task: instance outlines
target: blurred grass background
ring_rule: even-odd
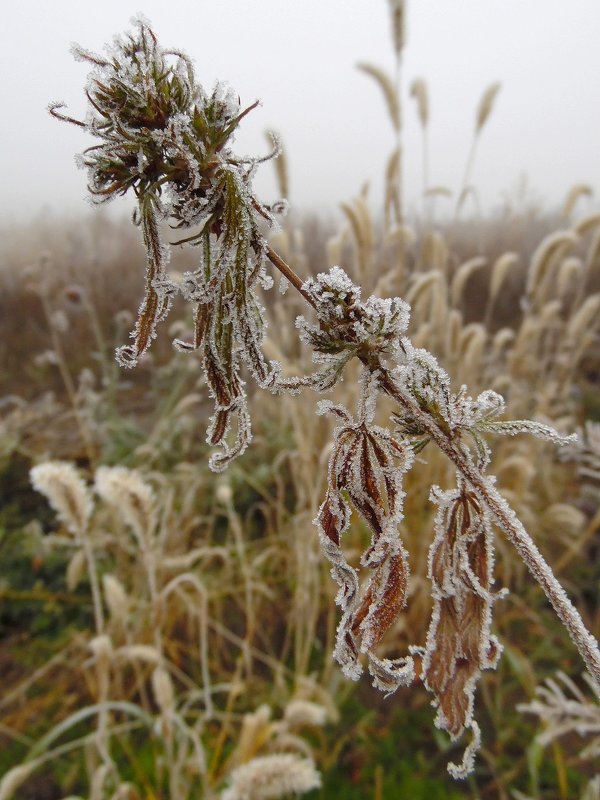
[[[204,746],[213,757],[213,786],[219,786],[247,715],[265,703],[279,716],[297,695],[328,702],[327,724],[303,732],[324,779],[314,797],[391,798],[516,797],[577,798],[594,774],[593,763],[578,758],[583,742],[573,735],[542,749],[535,743],[536,722],[515,708],[533,697],[536,685],[559,668],[577,680],[582,667],[560,623],[511,550],[498,536],[497,582],[512,592],[496,609],[495,628],[506,649],[497,672],[484,675],[477,705],[485,743],[474,777],[464,786],[447,779],[444,766],[457,748],[432,727],[433,712],[423,691],[406,689],[384,700],[364,681],[349,685],[330,658],[336,615],[332,587],[311,522],[320,503],[327,457],[327,423],[313,414],[315,398],[253,397],[256,437],[248,453],[223,477],[209,473],[203,430],[208,407],[196,358],[174,352],[168,342],[187,321],[179,308],[139,370],[118,371],[111,354],[128,332],[143,282],[143,252],[131,225],[99,214],[86,222],[41,220],[34,228],[5,232],[1,255],[1,342],[0,504],[2,676],[0,773],[20,762],[40,735],[98,698],[88,647],[93,631],[90,591],[84,568],[74,578],[76,546],[55,541],[65,534],[44,499],[29,486],[29,468],[50,458],[70,461],[90,481],[99,465],[122,465],[142,476],[156,495],[163,558],[173,560],[169,575],[193,571],[204,584],[209,670],[217,714],[201,724]],[[487,387],[492,377],[508,391],[511,411],[550,418],[564,430],[598,419],[599,346],[596,332],[566,373],[555,340],[536,333],[536,325],[564,334],[577,310],[598,288],[598,258],[589,266],[580,306],[568,302],[575,290],[569,284],[560,313],[545,322],[542,310],[523,301],[528,273],[538,242],[566,221],[529,212],[523,220],[518,215],[415,232],[403,247],[403,274],[399,275],[397,241],[373,222],[375,232],[371,268],[362,278],[373,285],[402,280],[414,306],[411,336],[447,362],[452,361],[473,392]],[[491,471],[552,564],[590,629],[599,634],[598,489],[539,442],[521,439],[499,443]],[[430,601],[425,572],[432,524],[426,486],[450,481],[451,471],[440,456],[429,453],[408,477],[405,531],[413,572],[408,609],[387,639],[386,654],[397,654],[425,636]],[[119,537],[127,537],[126,523],[98,501],[91,531],[101,573],[115,575],[130,598],[130,626],[107,613],[114,647],[153,642],[142,572],[135,550],[120,552]],[[359,246],[345,225],[292,216],[275,243],[309,275],[325,268],[330,242],[341,239],[344,262],[360,273]],[[161,634],[180,702],[203,683],[197,652],[196,612],[180,597],[165,607]],[[86,795],[86,738],[91,722],[84,719],[62,737],[82,740],[81,747],[52,758],[18,790],[24,800]],[[160,746],[149,732],[133,731],[115,736],[112,755],[139,797],[170,797],[160,770]],[[158,710],[148,689],[148,663],[114,664],[110,697],[136,703],[153,715]],[[288,351],[288,368],[300,369],[305,358],[293,341],[294,298],[275,304],[268,349]],[[490,279],[499,256],[510,250],[519,256],[489,314]],[[475,252],[488,264],[472,274],[452,307],[452,277]],[[583,263],[594,250],[598,230],[592,226],[571,246]],[[443,309],[432,287],[416,292],[423,275],[437,270],[446,289]],[[455,310],[461,315],[454,355],[439,331]],[[434,237],[446,247],[440,264],[432,266],[423,254]],[[367,532],[356,525],[348,535],[348,549],[359,551]],[[182,251],[171,263],[174,272],[189,268],[189,251]],[[481,328],[484,344],[466,356],[464,349]],[[524,359],[537,340],[544,358]],[[567,373],[569,381],[556,396],[553,386]],[[502,351],[497,348],[498,331],[507,331]],[[580,336],[587,336],[598,322],[594,317]]]

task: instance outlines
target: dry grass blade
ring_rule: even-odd
[[[370,63],[361,62],[357,64],[357,68],[374,79],[377,84],[383,93],[386,105],[393,127],[396,132],[400,130],[401,123],[400,106],[394,82],[384,70]]]
[[[467,184],[461,191],[458,197],[457,202],[457,214],[465,204],[468,198],[471,196],[476,205],[478,202],[478,197],[476,189],[473,185]]]
[[[487,121],[493,109],[496,98],[500,90],[501,86],[500,82],[495,82],[486,89],[483,94],[478,107],[476,115],[476,132],[479,133]]]
[[[546,236],[537,248],[532,257],[527,276],[526,293],[529,298],[533,298],[541,291],[546,277],[555,265],[578,240],[577,234],[571,231],[557,231]]]
[[[390,6],[391,18],[392,40],[395,53],[398,59],[403,49],[404,49],[406,37],[406,22],[405,15],[406,13],[405,0],[388,0]]]
[[[577,184],[571,188],[565,200],[562,211],[562,217],[567,221],[571,219],[575,208],[579,200],[584,197],[592,197],[593,193],[592,187],[588,184]]]
[[[426,129],[429,119],[429,107],[427,85],[424,79],[420,78],[416,78],[411,85],[410,92],[411,96],[415,98],[417,105],[418,114],[421,126]]]
[[[401,205],[399,192],[401,160],[400,155],[400,150],[396,147],[388,159],[385,174],[385,199],[384,210],[386,221],[386,228],[390,230],[392,219],[399,223],[401,215]]]
[[[573,230],[577,235],[582,236],[600,226],[600,212],[596,212],[585,216],[578,220],[573,227]]]
[[[452,195],[452,191],[448,187],[442,186],[433,186],[427,188],[426,193],[425,191],[426,196],[437,197],[437,196],[450,198]]]
[[[463,292],[468,280],[475,271],[487,265],[487,259],[482,257],[474,257],[460,266],[452,279],[450,295],[452,305],[457,308],[463,299]]]
[[[281,198],[289,199],[289,176],[288,161],[285,149],[283,148],[279,134],[272,130],[267,130],[266,134],[268,141],[277,149],[277,155],[273,162],[276,175],[279,194]]]

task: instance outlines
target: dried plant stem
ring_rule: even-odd
[[[95,624],[97,636],[104,634],[104,617],[100,587],[97,574],[95,558],[92,545],[86,532],[82,532],[79,538],[85,557],[86,561],[93,603]]]
[[[246,620],[246,628],[244,638],[244,645],[242,653],[246,672],[247,681],[252,681],[252,656],[251,647],[254,639],[256,627],[256,619],[252,569],[249,561],[244,539],[244,534],[242,522],[236,512],[232,501],[230,498],[226,504],[229,526],[234,538],[236,552],[239,560],[244,586],[244,612]]]
[[[97,653],[96,658],[95,670],[98,689],[98,710],[95,740],[97,750],[102,762],[110,768],[113,762],[110,755],[108,727],[109,720],[107,703],[109,699],[110,669],[105,653]],[[94,549],[87,530],[80,530],[78,537],[85,556],[93,602],[96,632],[98,637],[103,637],[105,628],[105,624],[101,593],[95,558]]]
[[[396,148],[398,155],[398,166],[396,175],[397,183],[398,202],[397,223],[400,227],[403,223],[403,174],[402,163],[403,159],[402,144],[402,101],[401,97],[402,75],[402,50],[397,50],[396,55],[396,59],[394,81],[394,85],[399,111],[399,122],[395,133],[396,137]]]
[[[69,370],[60,340],[52,321],[52,312],[44,290],[41,290],[39,295],[48,325],[52,346],[57,358],[57,365],[70,402],[72,407],[75,420],[85,452],[90,464],[94,464],[96,459],[96,449],[88,427],[82,416],[76,388]]]
[[[314,309],[315,305],[310,295],[303,289],[303,282],[299,276],[294,271],[272,247],[267,246],[266,255],[271,262],[280,272],[294,287]]]
[[[91,329],[97,346],[105,385],[110,408],[114,412],[115,408],[118,378],[118,367],[115,361],[110,356],[109,348],[97,310],[92,303],[86,293],[83,294],[83,306],[89,320]]]
[[[428,127],[423,125],[422,132],[422,198],[424,222],[427,223],[432,216],[432,198],[428,196],[429,182],[429,146]]]
[[[506,501],[458,446],[441,430],[430,416],[423,412],[410,393],[406,392],[381,363],[369,365],[371,369],[378,370],[381,388],[417,419],[442,451],[448,456],[468,482],[485,502],[497,523],[504,531],[518,552],[532,575],[540,585],[575,644],[597,686],[600,691],[600,652],[597,641],[586,628],[580,615],[571,602],[539,550]]]
[[[571,602],[539,550],[507,502],[450,436],[443,432],[430,415],[423,411],[409,391],[405,390],[378,358],[365,355],[360,358],[370,371],[377,374],[381,389],[412,415],[419,422],[442,452],[446,454],[465,479],[484,501],[499,527],[503,530],[520,555],[532,575],[540,585],[572,639],[600,691],[600,652],[597,641],[586,628],[580,615]],[[275,252],[270,250],[268,254],[271,261],[303,295],[310,304],[315,305],[302,289],[302,282],[290,266],[285,263]]]

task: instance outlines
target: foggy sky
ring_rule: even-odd
[[[150,19],[162,45],[184,49],[195,61],[200,82],[209,90],[216,79],[229,81],[246,105],[260,97],[263,105],[246,118],[234,148],[243,155],[267,150],[263,131],[270,126],[280,132],[289,156],[292,206],[317,209],[333,207],[355,195],[366,180],[372,179],[371,196],[375,211],[381,207],[381,176],[394,139],[378,86],[354,67],[357,61],[368,61],[392,71],[393,61],[386,0],[188,0],[167,4],[162,0],[104,0],[97,2],[23,0],[3,6],[0,36],[2,131],[0,143],[0,226],[50,208],[58,213],[85,211],[85,173],[75,168],[74,154],[93,143],[83,132],[49,118],[45,108],[51,100],[64,100],[75,117],[85,113],[82,89],[89,69],[74,60],[68,49],[73,41],[96,52],[117,33],[130,27],[129,19],[140,11]],[[488,211],[500,205],[509,195],[514,201],[521,178],[526,175],[531,197],[547,207],[558,205],[573,184],[585,182],[600,190],[600,1],[588,0],[408,0],[408,42],[403,63],[405,186],[408,207],[418,208],[421,183],[421,142],[415,107],[407,89],[415,76],[426,78],[430,99],[430,183],[458,191],[473,130],[475,111],[483,90],[495,80],[503,83],[495,108],[484,130],[475,167],[474,182]],[[272,166],[266,164],[255,185],[264,201],[276,199]],[[121,199],[112,208],[127,208]]]

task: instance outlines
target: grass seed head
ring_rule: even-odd
[[[293,794],[300,795],[320,787],[321,781],[319,773],[311,760],[292,754],[274,754],[255,758],[234,770],[229,779],[229,787],[221,794],[221,800],[276,800]]]
[[[411,85],[410,91],[411,95],[416,100],[419,119],[422,127],[426,129],[429,119],[429,106],[427,85],[424,79],[420,78],[416,78]]]
[[[86,529],[93,507],[92,500],[88,488],[73,465],[66,462],[52,461],[40,464],[33,468],[30,473],[31,481],[34,489],[45,495],[61,521],[72,534],[81,535]]]
[[[484,91],[477,110],[476,119],[476,132],[479,133],[487,121],[493,109],[496,98],[501,88],[501,84],[497,82],[492,84]]]

